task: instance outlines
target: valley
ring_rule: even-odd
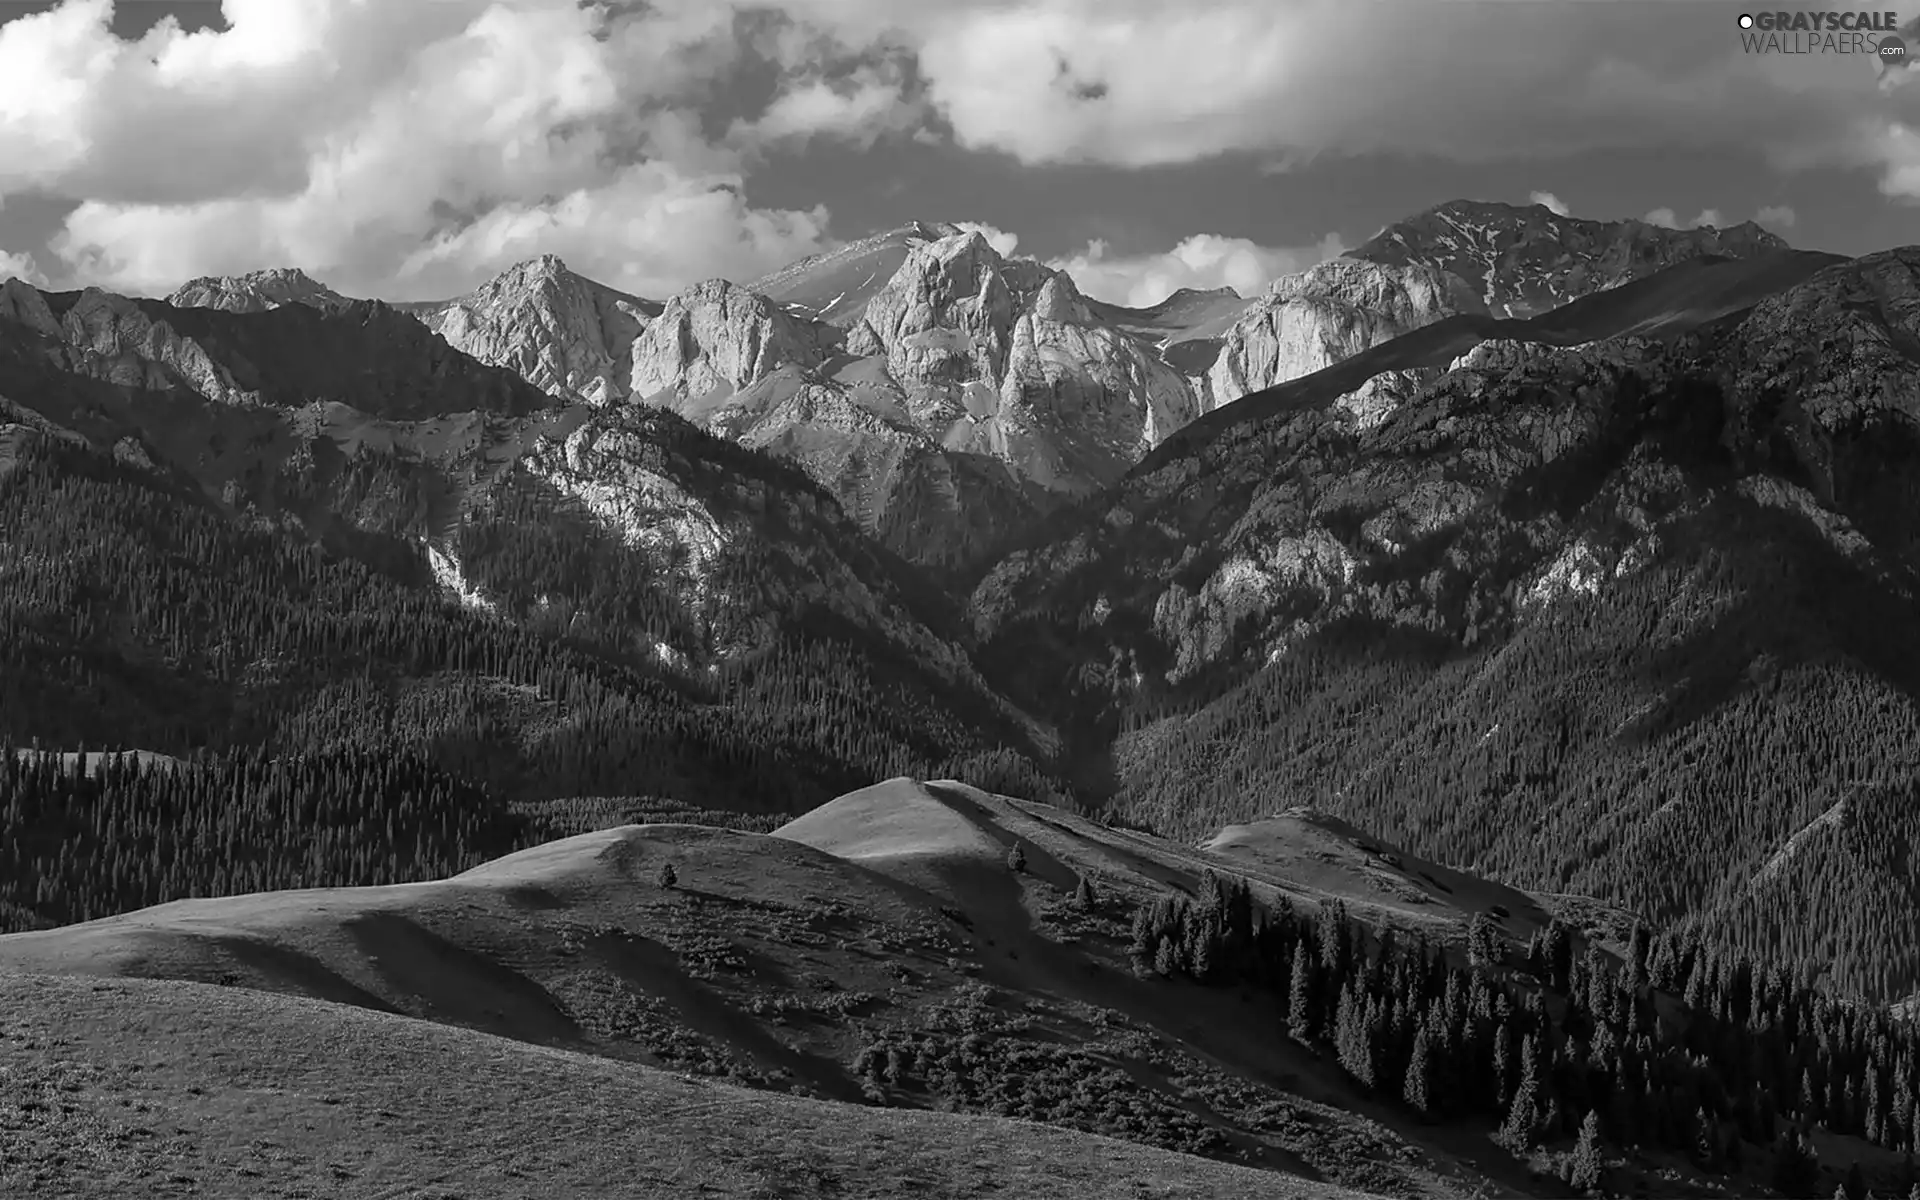
[[[1756,226],[1682,230],[1457,200],[1252,295],[1186,290],[1149,309],[1089,300],[1065,271],[998,252],[977,229],[917,221],[742,284],[713,279],[656,302],[612,289],[544,254],[449,302],[355,300],[291,269],[193,280],[166,300],[0,286],[0,1029],[14,1101],[0,1100],[1,1186],[63,1194],[247,1194],[262,1145],[291,1194],[521,1194],[525,1177],[608,1195],[607,1155],[645,1158],[651,1186],[732,1195],[1563,1195],[1830,1195],[1855,1166],[1879,1196],[1912,1187],[1920,1040],[1896,1007],[1920,988],[1912,818],[1920,724],[1912,458],[1920,409],[1920,251],[1801,252]],[[457,1150],[460,1114],[423,1094],[453,1076],[524,1139]],[[147,1035],[193,1049],[127,1072]]]

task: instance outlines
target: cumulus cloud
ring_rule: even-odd
[[[1565,217],[1570,215],[1570,208],[1553,193],[1544,191],[1535,191],[1530,194],[1531,203],[1543,206],[1559,216]]]
[[[730,134],[736,142],[756,146],[777,143],[803,143],[812,138],[825,135],[868,148],[884,135],[913,133],[921,128],[928,117],[924,101],[909,95],[906,73],[897,61],[860,64],[842,78],[832,80],[816,75],[793,80],[784,86],[761,116],[736,122]]]
[[[36,286],[47,286],[48,280],[40,268],[31,254],[9,252],[0,247],[0,281],[9,278],[18,278]]]
[[[963,230],[980,233],[990,246],[1004,258],[1012,256],[1020,240],[1017,234],[998,229],[990,225],[967,221],[959,221],[952,224]]]
[[[681,0],[609,11],[564,0],[450,0],[387,7],[350,0],[226,0],[227,31],[187,33],[165,20],[135,44],[111,36],[108,0],[71,0],[60,8],[0,25],[0,192],[34,188],[82,200],[50,247],[80,278],[133,291],[163,291],[192,275],[300,265],[348,290],[406,299],[457,293],[528,253],[559,252],[577,268],[628,289],[659,295],[711,274],[754,275],[828,244],[823,210],[758,210],[745,200],[741,152],[707,139],[693,111],[742,51],[731,12]],[[807,113],[794,102],[777,118],[796,125]]]
[[[1754,218],[1757,223],[1767,227],[1780,228],[1791,228],[1797,223],[1797,212],[1790,206],[1780,205],[1778,206],[1764,206],[1758,210]]]
[[[455,0],[385,5],[362,0],[223,0],[227,29],[189,33],[167,18],[136,43],[110,35],[111,0],[70,0],[0,25],[0,193],[37,191],[79,202],[41,265],[75,279],[136,291],[166,291],[188,276],[294,264],[358,293],[417,299],[462,291],[522,255],[550,251],[626,290],[659,295],[711,274],[751,276],[834,243],[824,209],[756,206],[747,179],[766,151],[831,139],[863,147],[892,134],[1004,154],[1022,163],[1179,164],[1235,152],[1292,171],[1325,154],[1422,153],[1468,162],[1573,154],[1605,147],[1748,149],[1782,167],[1874,168],[1887,195],[1920,200],[1920,87],[1879,88],[1851,56],[1744,56],[1722,13],[1680,5],[1652,31],[1640,5],[1437,5],[1428,0],[1185,0],[603,0]],[[1202,238],[1162,254],[1120,259],[1091,247],[1077,258],[1099,287],[1213,286],[1282,272],[1305,253]],[[1402,48],[1388,70],[1370,66],[1383,37]],[[738,113],[744,78],[767,102]]]
[[[1166,252],[1129,256],[1112,255],[1108,243],[1095,239],[1081,253],[1053,260],[1048,265],[1067,272],[1084,294],[1099,300],[1130,307],[1149,307],[1182,288],[1209,290],[1228,286],[1244,297],[1257,294],[1279,275],[1302,271],[1345,250],[1337,234],[1330,234],[1314,246],[1287,248],[1262,246],[1246,238],[1202,234],[1188,237]]]
[[[855,38],[885,33],[914,45],[929,99],[961,145],[1004,152],[1026,163],[1174,164],[1239,151],[1285,167],[1324,153],[1413,152],[1473,162],[1572,154],[1602,148],[1747,149],[1781,166],[1880,167],[1893,190],[1906,187],[1883,134],[1889,116],[1920,126],[1920,88],[1875,89],[1870,64],[1846,55],[1745,55],[1725,13],[1710,6],[1670,6],[1650,25],[1647,5],[1432,4],[1430,0],[1289,0],[1193,0],[1170,6],[1155,0],[979,0],[906,4],[893,0],[786,0],[785,8]],[[1400,48],[1390,69],[1370,65],[1383,38]]]
[[[1717,227],[1723,227],[1728,223],[1717,208],[1706,208],[1690,220],[1682,222],[1672,207],[1658,207],[1641,218],[1646,223],[1671,229]],[[1787,223],[1791,223],[1792,209],[1784,209],[1788,216]]]

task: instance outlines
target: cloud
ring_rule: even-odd
[[[909,79],[900,62],[890,60],[877,63],[861,63],[840,78],[830,80],[818,74],[790,80],[758,118],[737,121],[730,132],[730,140],[740,144],[758,146],[774,143],[803,143],[814,137],[833,137],[868,149],[884,135],[916,133],[928,119],[924,101],[908,95]]]
[[[829,244],[824,211],[758,209],[746,200],[742,150],[710,140],[694,113],[747,52],[730,11],[685,0],[616,9],[582,8],[572,0],[440,0],[391,8],[347,0],[225,0],[229,29],[188,34],[164,20],[136,44],[111,36],[107,0],[71,0],[60,8],[0,25],[0,193],[35,188],[81,201],[50,245],[75,278],[134,291],[160,292],[193,275],[299,265],[351,292],[413,299],[461,292],[520,257],[550,251],[617,286],[660,295],[717,272],[748,278]],[[809,111],[795,100],[773,118],[799,128]],[[848,121],[814,109],[815,122]]]
[[[1791,228],[1797,223],[1797,214],[1792,207],[1784,205],[1777,206],[1765,206],[1759,209],[1754,218],[1757,223],[1763,226],[1778,228]]]
[[[1706,208],[1688,222],[1681,222],[1672,207],[1660,207],[1650,211],[1641,218],[1645,223],[1672,229],[1714,227],[1725,227],[1726,221],[1719,209]],[[1792,209],[1784,209],[1788,216],[1787,224],[1791,223]],[[1761,210],[1766,212],[1775,210]]]
[[[1565,217],[1570,215],[1570,208],[1553,193],[1544,191],[1535,191],[1530,194],[1530,203],[1544,206],[1557,215]]]
[[[1192,0],[1173,6],[1154,0],[924,0],[785,0],[787,12],[837,31],[847,41],[884,34],[914,47],[928,100],[962,146],[1006,153],[1025,163],[1094,163],[1140,167],[1193,162],[1224,154],[1249,154],[1282,170],[1324,154],[1413,153],[1472,163],[1575,154],[1603,148],[1750,151],[1781,167],[1877,167],[1896,191],[1907,187],[1883,134],[1889,117],[1920,127],[1920,88],[1877,89],[1867,62],[1850,55],[1747,55],[1723,10],[1707,6],[1614,4],[1434,4],[1429,0]],[[1396,48],[1390,66],[1376,65],[1383,39]]]
[[[37,286],[47,286],[48,280],[31,254],[9,252],[0,247],[0,281],[9,278],[18,278]]]
[[[959,221],[952,223],[962,230],[978,232],[996,252],[1004,258],[1012,256],[1020,240],[1017,234],[998,229],[990,225],[975,222]]]
[[[1330,234],[1315,246],[1287,248],[1266,247],[1244,238],[1202,234],[1188,237],[1166,252],[1133,256],[1113,256],[1107,243],[1096,239],[1080,253],[1050,261],[1048,265],[1067,272],[1084,294],[1099,300],[1131,307],[1150,307],[1182,288],[1205,290],[1230,287],[1244,297],[1260,293],[1279,275],[1302,271],[1345,250],[1337,234]]]

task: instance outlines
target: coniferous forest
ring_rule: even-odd
[[[1470,928],[1465,960],[1420,938],[1403,940],[1355,922],[1337,899],[1312,911],[1259,906],[1244,881],[1208,872],[1198,897],[1172,893],[1134,911],[1130,949],[1136,973],[1205,987],[1253,986],[1267,999],[1276,1035],[1296,1038],[1331,1058],[1365,1093],[1432,1123],[1464,1122],[1494,1126],[1496,1140],[1521,1157],[1541,1152],[1554,1172],[1581,1193],[1600,1188],[1603,1152],[1631,1148],[1683,1155],[1702,1171],[1791,1197],[1822,1197],[1814,1130],[1855,1137],[1904,1155],[1902,1168],[1866,1179],[1855,1163],[1827,1164],[1850,1173],[1848,1195],[1905,1196],[1919,1183],[1912,1157],[1920,1147],[1920,1034],[1910,1021],[1820,991],[1810,974],[1716,950],[1696,937],[1634,926],[1622,962],[1557,918],[1519,947],[1483,913]]]
[[[546,580],[578,583],[569,599],[586,618],[557,629],[464,610],[418,580],[418,559],[393,571],[273,528],[244,524],[145,470],[59,439],[22,438],[0,483],[0,693],[1,735],[18,753],[1,771],[0,836],[11,868],[0,877],[9,928],[84,919],[171,899],[268,888],[376,883],[437,877],[593,822],[639,813],[704,813],[765,826],[880,778],[952,776],[1039,799],[1060,794],[1027,755],[999,741],[993,716],[938,694],[894,653],[843,624],[790,622],[775,638],[706,670],[685,671],[623,650],[636,638],[680,636],[665,606],[651,627],[645,608],[613,613],[607,606],[645,592],[645,580],[606,580],[622,560],[565,555],[566,523],[524,553]],[[144,750],[182,761],[114,766],[97,778],[64,770],[34,750]],[[468,535],[479,571],[524,548],[501,544],[483,521]]]

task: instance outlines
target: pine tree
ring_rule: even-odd
[[[1540,1110],[1537,1084],[1533,1078],[1525,1077],[1517,1088],[1505,1121],[1499,1133],[1500,1142],[1516,1153],[1523,1153],[1534,1144],[1540,1119]]]
[[[1072,902],[1075,909],[1084,913],[1092,913],[1098,907],[1098,898],[1090,879],[1082,874],[1078,879]]]
[[[1155,969],[1159,937],[1154,927],[1150,910],[1143,904],[1135,913],[1132,924],[1132,939],[1129,952],[1136,974],[1145,975]]]
[[[1843,1182],[1842,1188],[1847,1200],[1865,1200],[1867,1191],[1861,1166],[1857,1159],[1852,1162]]]
[[[1198,923],[1193,927],[1189,954],[1190,974],[1196,982],[1207,983],[1213,979],[1217,968],[1216,953],[1217,941],[1211,923]]]
[[[1288,1006],[1290,1030],[1293,1036],[1304,1041],[1312,1041],[1318,1032],[1317,1015],[1314,1011],[1314,982],[1309,944],[1303,940],[1296,947],[1293,957]]]
[[[1014,873],[1025,873],[1027,862],[1022,843],[1016,839],[1007,855],[1007,865]]]
[[[1430,1041],[1424,1019],[1416,1019],[1416,1029],[1409,1058],[1404,1072],[1403,1097],[1412,1109],[1423,1116],[1431,1115],[1433,1074]]]
[[[1497,965],[1503,960],[1504,942],[1490,917],[1485,912],[1477,912],[1469,923],[1467,945],[1470,965],[1477,967]]]
[[[1630,989],[1636,993],[1651,982],[1650,958],[1651,942],[1651,931],[1636,919],[1631,935],[1627,982]]]
[[[677,887],[678,879],[677,871],[671,862],[666,862],[661,865],[658,875],[658,883],[661,888],[670,890]]]
[[[1600,1184],[1603,1167],[1600,1142],[1600,1124],[1597,1112],[1590,1110],[1582,1123],[1569,1165],[1568,1182],[1575,1190],[1584,1193],[1594,1191]]]

